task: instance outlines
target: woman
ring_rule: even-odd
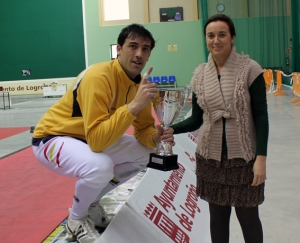
[[[242,229],[245,242],[250,243],[263,243],[263,232],[258,207],[264,200],[264,183],[266,179],[266,162],[268,135],[268,118],[265,83],[263,76],[263,69],[254,61],[247,56],[238,54],[233,43],[236,36],[233,21],[227,16],[220,13],[209,18],[206,23],[204,29],[207,46],[210,53],[207,63],[202,64],[195,70],[191,85],[193,91],[192,106],[192,116],[181,122],[173,125],[163,134],[162,139],[170,142],[173,138],[173,134],[177,134],[194,131],[200,127],[196,152],[197,195],[209,203],[210,217],[210,226],[212,243],[222,243],[229,242],[229,227],[231,208],[235,207],[236,214]]]

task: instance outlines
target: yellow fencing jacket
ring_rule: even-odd
[[[92,151],[97,152],[102,151],[117,141],[126,131],[132,124],[134,128],[134,136],[144,145],[151,148],[155,147],[152,137],[157,131],[154,124],[155,121],[152,115],[151,102],[135,116],[129,111],[127,106],[134,98],[140,85],[132,81],[126,74],[120,65],[117,58],[112,61],[95,64],[90,67],[79,75],[68,89],[65,95],[51,107],[45,113],[38,123],[35,128],[33,137],[39,139],[51,135],[71,136],[86,141]]]

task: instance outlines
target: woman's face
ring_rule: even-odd
[[[234,40],[235,36],[231,36],[230,32],[229,27],[226,22],[220,21],[210,22],[206,27],[206,39],[207,47],[210,52],[214,58],[226,58],[228,57],[231,50],[231,47]]]

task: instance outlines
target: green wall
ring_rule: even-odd
[[[177,79],[177,85],[180,86],[190,83],[195,68],[201,63],[205,61],[203,46],[203,38],[200,21],[180,21],[182,22],[151,23],[143,25],[153,34],[153,36],[156,41],[156,46],[152,52],[149,60],[144,70],[151,66],[155,67],[152,73],[152,76],[175,75]],[[98,0],[89,0],[85,1],[86,19],[87,50],[88,56],[88,65],[98,62],[110,60],[110,44],[114,44],[117,43],[117,38],[121,30],[124,26],[110,26],[102,27],[99,25]],[[171,44],[177,44],[178,48],[178,52],[168,52],[167,46]]]
[[[39,1],[29,0],[25,1],[17,0],[0,0],[0,81],[74,77],[86,67],[94,63],[110,60],[110,44],[117,44],[117,38],[123,26],[100,27],[99,22],[99,15],[98,0],[84,0],[85,13],[83,18],[81,0],[47,0]],[[143,24],[152,33],[156,41],[156,45],[144,70],[151,66],[155,67],[151,76],[176,75],[178,86],[183,86],[190,82],[193,72],[198,65],[206,61],[204,40],[201,20],[189,21],[154,23]],[[263,67],[280,67],[287,72],[292,72],[291,65],[286,65],[285,58],[290,56],[283,51],[292,45],[289,41],[291,34],[285,27],[291,25],[290,17],[283,21],[281,17],[269,17],[267,18],[234,18],[237,35],[235,42],[238,52],[248,54]],[[167,45],[177,44],[178,52],[168,52]],[[24,69],[31,69],[31,76],[23,77],[20,72]],[[278,31],[268,31],[267,24],[278,25]],[[86,54],[84,48],[84,33],[83,22],[85,22],[86,33]],[[267,34],[267,41],[263,43],[261,37]]]
[[[291,54],[285,53],[285,49],[291,46],[291,42],[290,41],[291,35],[285,27],[286,25],[285,21],[290,22],[290,18],[276,17],[256,17],[254,18],[244,18],[232,19],[235,25],[237,36],[235,42],[234,42],[236,46],[239,53],[249,54],[251,58],[255,60],[264,68],[279,68],[286,72],[291,72]],[[286,57],[289,57],[290,61],[290,65],[286,65]],[[274,25],[277,28],[273,28]]]
[[[39,79],[70,77],[76,76],[81,70],[85,68],[83,29],[82,4],[81,0],[44,0],[40,1],[30,0],[0,0],[0,81],[18,80]],[[31,76],[22,76],[22,70],[31,69]]]

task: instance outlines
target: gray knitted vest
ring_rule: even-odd
[[[204,110],[203,123],[199,130],[198,142],[196,152],[207,159],[221,161],[223,124],[222,117],[226,118],[226,127],[225,131],[228,151],[228,159],[238,158],[242,158],[249,161],[255,158],[256,140],[255,129],[251,109],[249,87],[252,83],[263,70],[258,64],[247,56],[236,53],[236,48],[233,46],[230,54],[223,67],[220,80],[219,82],[216,66],[210,53],[208,62],[200,65],[195,71],[191,83],[192,90],[196,94],[200,107]]]

